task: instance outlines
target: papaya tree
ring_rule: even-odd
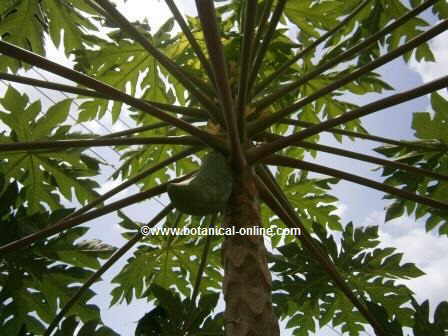
[[[233,336],[284,335],[287,327],[294,335],[308,335],[327,325],[346,335],[362,335],[366,330],[378,335],[446,335],[448,328],[448,303],[442,301],[431,316],[428,302],[419,303],[403,280],[417,278],[424,273],[413,263],[402,263],[402,255],[392,247],[382,247],[377,226],[342,225],[332,190],[342,180],[379,191],[389,200],[386,220],[406,215],[425,219],[428,232],[437,229],[441,236],[448,235],[448,101],[438,91],[448,87],[448,74],[405,91],[397,91],[380,75],[381,67],[399,59],[430,62],[435,60],[428,42],[448,29],[448,3],[443,0],[332,0],[263,0],[229,1],[195,0],[195,14],[187,17],[174,0],[164,0],[173,16],[154,32],[149,19],[134,23],[109,0],[4,0],[0,1],[0,80],[8,85],[0,97],[0,211],[1,215],[0,258],[0,335],[118,335],[101,321],[99,307],[88,303],[95,294],[90,287],[130,249],[133,253],[113,279],[112,305],[144,298],[151,303],[139,318],[134,335],[224,335]],[[363,127],[362,118],[423,96],[430,97],[433,112],[414,111],[412,126],[416,139],[407,141],[371,134]],[[89,228],[82,224],[117,211],[126,244],[118,249],[99,240],[80,241]],[[321,153],[378,165],[384,180],[378,181],[318,163]],[[125,114],[132,124],[127,130],[105,134],[79,131],[69,117],[74,110],[78,123],[109,118],[115,123]],[[99,194],[100,179],[110,167],[106,161],[93,156],[95,147],[112,147],[120,156],[119,166],[110,177],[122,182],[105,193]],[[163,195],[171,202],[142,224],[120,209]],[[144,235],[152,228],[221,228],[235,230],[235,235]],[[32,86],[44,92],[63,92],[68,98],[45,107],[19,90],[17,84]],[[250,228],[296,229],[296,235],[279,236],[245,235],[237,233]],[[345,149],[343,140],[376,142],[376,156]],[[64,52],[68,62],[55,61],[47,49],[50,43]],[[115,200],[110,199],[133,185],[141,189],[138,193]],[[381,97],[363,105],[354,102],[369,94]],[[329,146],[322,134],[331,134],[341,146]],[[57,77],[48,80],[34,76],[43,70]],[[220,292],[225,302],[224,312],[220,312]],[[121,317],[135,321],[135,316]]]

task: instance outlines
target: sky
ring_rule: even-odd
[[[413,262],[428,274],[405,283],[416,293],[418,300],[430,299],[433,307],[443,300],[448,300],[448,295],[444,279],[448,279],[448,245],[445,238],[438,237],[435,233],[425,233],[424,223],[404,216],[384,224],[384,209],[388,204],[382,199],[383,193],[347,182],[342,182],[337,185],[332,193],[340,199],[338,212],[342,218],[343,223],[354,222],[356,226],[379,225],[383,246],[392,246],[404,254],[404,262]],[[448,32],[434,39],[430,43],[437,60],[437,63],[417,63],[413,61],[407,64],[400,60],[383,67],[379,71],[390,84],[398,91],[409,89],[444,75],[448,74]],[[111,286],[110,281],[133,253],[131,250],[103,277],[105,281],[92,287],[98,294],[91,302],[101,306],[103,321],[123,336],[133,335],[136,323],[141,316],[152,308],[144,300],[134,301],[129,307],[125,304],[109,307]],[[372,134],[398,139],[412,139],[411,121],[413,112],[426,111],[430,109],[428,96],[380,112],[363,119],[364,125]],[[163,1],[154,1],[146,2],[130,0],[124,5],[120,1],[118,8],[131,20],[147,17],[150,24],[157,28],[170,14]],[[116,215],[110,214],[89,223],[89,238],[99,238],[116,246],[124,244]],[[348,159],[343,159],[327,154],[318,155],[319,164],[329,164],[336,168],[369,178],[379,180],[379,173],[372,170],[375,166]],[[166,199],[146,202],[126,208],[124,212],[135,220],[145,222],[160,210]],[[337,143],[331,136],[324,135],[322,139],[326,144],[360,152],[377,155],[371,151],[377,144],[367,141]],[[101,188],[98,192],[103,193],[117,185],[120,181],[112,181],[107,179],[114,167],[107,167],[101,178]],[[109,149],[94,149],[111,163],[117,164],[118,155]],[[194,1],[177,1],[182,13],[194,13]],[[106,118],[103,122],[109,130],[116,131],[127,128],[121,121],[114,125]],[[356,103],[363,105],[381,96],[373,94],[368,96],[354,97]],[[31,88],[18,85],[13,85],[28,93],[34,99],[42,97],[40,93]],[[116,200],[130,195],[138,190],[134,187],[124,191],[109,201]],[[95,122],[90,122],[85,125],[100,134],[106,131]],[[335,331],[325,328],[316,334],[323,336],[338,335]],[[51,99],[60,100],[64,98],[60,93],[45,91]],[[5,92],[5,86],[0,83],[0,97]],[[50,54],[60,58],[58,51],[54,50]],[[43,102],[47,104],[52,102],[43,96]],[[122,113],[125,124],[131,122]],[[61,59],[66,65],[71,63]],[[288,331],[281,335],[291,335]],[[46,73],[50,79],[55,77]],[[33,77],[38,76],[30,72]]]

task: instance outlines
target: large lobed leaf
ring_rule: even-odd
[[[62,35],[64,37],[63,46],[67,55],[74,50],[82,48],[86,45],[91,45],[92,39],[88,37],[88,32],[98,30],[91,17],[84,15],[88,12],[92,14],[92,10],[80,0],[44,0],[40,1],[32,0],[2,0],[0,7],[0,34],[3,40],[42,55],[46,55],[45,44],[45,37],[48,33],[56,47],[60,47]],[[22,66],[18,61],[0,54],[0,71],[4,71],[8,68],[15,72]]]
[[[61,326],[54,334],[54,336],[64,336],[68,335],[75,336],[119,336],[119,334],[115,332],[110,328],[104,325],[100,322],[96,320],[90,320],[85,323],[80,323],[74,315],[68,317],[63,320]]]
[[[331,178],[321,179],[308,177],[308,173],[304,172],[298,174],[292,169],[282,167],[277,170],[276,175],[277,182],[281,185],[284,192],[288,199],[307,229],[313,230],[313,223],[319,223],[324,227],[336,231],[342,231],[342,227],[339,216],[334,213],[337,209],[337,198],[329,193],[332,184],[338,183],[337,179]]]
[[[37,150],[4,152],[0,153],[0,159],[4,167],[3,172],[7,179],[13,179],[19,181],[23,186],[20,193],[23,200],[27,200],[29,205],[27,209],[30,213],[38,212],[44,209],[44,204],[54,210],[60,207],[60,194],[69,201],[73,201],[73,192],[80,203],[85,203],[94,199],[99,196],[94,189],[98,187],[97,183],[88,177],[98,174],[98,161],[82,153],[83,149],[66,149],[53,151],[49,150]],[[0,110],[0,120],[9,128],[7,132],[0,133],[0,143],[7,143],[41,141],[82,138],[82,135],[70,133],[70,126],[64,124],[69,115],[71,100],[64,100],[52,106],[42,115],[40,101],[30,103],[29,99],[26,94],[21,94],[10,86],[0,102],[5,111]]]
[[[78,241],[87,232],[87,228],[75,228],[43,242],[39,242],[28,249],[3,255],[0,264],[0,328],[5,335],[16,335],[24,331],[41,335],[45,329],[44,325],[51,322],[60,308],[64,305],[79,288],[79,284],[86,281],[100,265],[100,260],[107,258],[115,251],[113,247],[98,241]],[[20,191],[17,182],[8,184],[4,192],[0,194],[0,209],[1,227],[0,246],[37,231],[53,223],[72,212],[69,210],[59,210],[50,214],[46,212],[34,213],[30,216],[26,207],[21,201]],[[77,315],[83,321],[100,320],[98,307],[87,303],[94,294],[93,290],[88,290],[82,300],[73,306],[72,313]],[[0,186],[5,185],[5,176],[0,175]]]
[[[206,240],[205,237],[182,235],[175,236],[169,235],[150,235],[145,237],[143,242],[121,271],[112,281],[116,286],[112,291],[112,304],[124,301],[129,303],[135,298],[151,297],[151,292],[147,290],[154,284],[166,289],[174,287],[181,293],[187,297],[190,293],[199,269],[200,262]],[[208,293],[212,289],[217,289],[221,287],[220,255],[215,246],[221,242],[217,239],[213,239],[209,251],[207,259],[207,265],[204,271],[200,289],[201,293]],[[206,221],[200,221],[200,217],[189,216],[181,219],[177,228],[204,226]],[[127,230],[134,231],[138,228],[128,217],[121,213],[122,221],[120,225]],[[176,222],[175,215],[170,215],[165,223],[157,227],[171,228]],[[126,237],[131,236],[126,233]]]
[[[172,291],[156,285],[152,285],[150,290],[156,300],[157,306],[140,319],[135,332],[135,336],[167,336],[180,334],[203,335],[221,335],[223,332],[223,326],[222,313],[212,316],[213,312],[217,306],[219,295],[218,293],[210,293],[201,297],[198,303],[193,302],[189,299],[183,299],[176,293]]]
[[[397,161],[432,171],[448,176],[448,101],[437,93],[432,93],[431,102],[434,113],[426,112],[420,112],[414,113],[412,126],[418,139],[415,143],[422,145],[426,145],[428,149],[415,149],[404,146],[387,146],[376,148],[376,151]],[[431,177],[424,177],[391,168],[385,168],[382,175],[387,177],[385,182],[395,186],[402,186],[404,189],[445,202],[448,198],[448,183]],[[386,220],[391,220],[406,214],[415,214],[416,219],[424,218],[426,222],[426,230],[430,231],[438,227],[439,235],[448,235],[448,212],[434,209],[411,201],[394,198],[394,202],[389,206],[386,215]]]
[[[322,327],[330,323],[335,327],[339,327],[350,335],[359,335],[367,323],[360,313],[356,310],[347,298],[332,282],[329,276],[304,248],[296,243],[292,243],[278,248],[280,254],[276,254],[271,257],[273,264],[272,269],[279,279],[274,281],[274,290],[279,292],[274,293],[273,299],[277,307],[278,314],[284,319],[288,320],[287,326],[294,329],[294,335],[307,336],[311,332],[315,332],[317,327],[316,322]],[[327,235],[320,225],[314,225],[314,231],[320,241],[320,245],[327,252],[339,271],[356,294],[365,300],[383,304],[389,316],[395,315],[403,326],[412,326],[412,310],[406,306],[411,302],[412,292],[405,285],[399,284],[394,280],[415,278],[424,274],[415,265],[409,263],[401,264],[402,254],[396,253],[394,248],[381,248],[378,233],[378,227],[355,228],[351,222],[344,229],[339,243],[332,235]]]
[[[424,336],[428,335],[435,336],[446,336],[448,329],[448,302],[443,301],[436,307],[433,319],[430,316],[429,300],[427,300],[420,304],[414,299],[412,301],[413,314],[412,318],[413,322],[412,328],[413,336]],[[389,317],[383,306],[373,303],[368,304],[369,309],[374,315],[377,320],[382,324],[384,330],[389,334],[396,336],[412,336],[405,332],[397,319]]]
[[[108,34],[112,41],[99,41],[97,50],[77,50],[76,55],[77,68],[91,76],[110,85],[119,90],[126,91],[133,96],[138,95],[143,99],[165,103],[175,103],[174,94],[164,81],[157,60],[148,53],[139,43],[123,38],[121,31],[115,31]],[[109,107],[109,102],[103,99],[92,99],[81,103],[79,120],[84,121],[103,117]],[[152,36],[149,33],[147,25],[136,23],[140,30],[156,48],[164,48],[168,34],[174,26],[171,19]],[[117,120],[120,115],[123,105],[119,102],[112,102],[112,121]],[[139,116],[147,123],[151,122],[155,118]]]

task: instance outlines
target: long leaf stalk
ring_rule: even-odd
[[[297,238],[323,268],[337,288],[339,288],[371,325],[378,336],[386,336],[382,326],[377,320],[369,311],[366,306],[356,294],[354,293],[328,256],[309,234],[292,207],[289,202],[285,203],[285,198],[278,186],[272,184],[268,176],[261,174],[257,176],[257,185],[262,199],[275,214],[290,228],[301,228],[301,233]]]
[[[0,73],[0,79],[12,82],[43,88],[57,91],[79,95],[89,97],[105,99],[110,99],[110,98],[96,91],[69,85],[46,81],[24,76],[17,75],[5,73]]]
[[[127,94],[93,78],[49,60],[26,50],[4,41],[0,41],[0,52],[6,55],[22,61],[75,82],[118,100],[183,130],[188,133],[199,138],[216,149],[223,151],[227,151],[227,146],[216,137],[191,125],[191,124],[175,117],[167,113],[159,108]]]
[[[412,149],[428,151],[433,151],[446,150],[446,146],[441,146],[437,144],[430,144],[432,143],[425,144],[413,142],[410,140],[397,140],[378,136],[367,133],[363,133],[341,129],[336,128],[332,128],[325,131],[330,133],[335,134],[356,138],[368,140],[385,144],[409,148]],[[307,128],[315,126],[318,124],[300,120],[288,119],[283,119],[279,122],[282,124],[293,125]]]
[[[165,111],[183,115],[184,116],[188,116],[197,118],[201,118],[204,120],[208,119],[208,115],[205,110],[193,107],[187,107],[168,104],[151,101],[147,101],[149,104],[157,107]]]
[[[251,125],[250,126],[250,134],[252,134],[269,127],[275,123],[322,97],[338,89],[364,75],[401,56],[438,35],[444,32],[448,29],[448,18],[427,31],[419,35],[403,45],[384,55],[340,79],[333,82],[325,87],[289,106]],[[301,78],[306,82],[306,75]],[[263,109],[272,103],[272,102],[262,108]]]
[[[178,8],[173,0],[165,0],[166,3],[180,27],[190,44],[192,48],[199,60],[202,66],[206,72],[210,80],[213,84],[214,81],[212,69],[210,63],[203,52],[200,46],[182,15]]]
[[[358,13],[368,5],[371,0],[363,0],[352,12],[352,13],[345,18],[337,25],[317,39],[307,47],[299,52],[298,54],[285,63],[255,87],[253,96],[257,96],[262,91],[280,77],[284,72],[288,70],[291,66],[314,50],[323,42],[332,36],[342,28],[346,26]]]
[[[114,146],[131,145],[150,145],[159,144],[182,145],[186,146],[193,145],[201,145],[201,142],[197,140],[197,138],[189,136],[174,136],[170,137],[146,137],[112,138],[83,139],[81,140],[65,140],[43,141],[24,142],[4,143],[0,144],[0,152],[21,151],[27,151],[47,149],[63,149],[74,148]]]
[[[150,189],[125,198],[102,207],[88,212],[75,217],[71,217],[60,223],[48,227],[24,237],[6,244],[0,247],[0,256],[16,251],[22,248],[28,247],[33,243],[46,238],[70,228],[77,226],[105,215],[114,212],[123,208],[149,199],[162,194],[166,192],[168,184],[170,183],[183,181],[189,178],[191,173],[180,178],[175,179],[171,181],[157,186]]]
[[[177,228],[181,222],[182,219],[184,215],[182,212],[178,211],[177,210],[176,215],[174,221],[174,223],[169,227],[176,228]],[[174,235],[169,237],[171,239],[166,240],[164,244],[164,248],[169,249],[176,240],[177,240],[178,236]]]
[[[434,171],[420,168],[416,167],[397,161],[388,160],[360,153],[344,150],[339,148],[306,142],[301,142],[297,144],[304,148],[312,149],[336,155],[354,159],[365,162],[374,163],[380,165],[384,167],[393,168],[408,172],[413,173],[417,175],[425,177],[430,177],[442,181],[448,181],[448,176],[438,173]]]
[[[178,227],[181,222],[183,217],[184,217],[184,213],[180,212],[181,211],[176,211],[176,216],[174,220],[174,222],[170,227],[174,228],[174,229]],[[170,248],[174,242],[178,239],[178,236],[174,235],[169,237],[169,240],[166,241],[165,246],[166,249]]]
[[[170,125],[164,122],[157,122],[155,123],[149,124],[147,125],[129,129],[108,134],[100,136],[99,138],[115,138],[133,135],[140,133],[141,133],[152,130],[158,129],[169,126]]]
[[[203,278],[204,272],[207,265],[207,259],[210,247],[211,238],[210,234],[205,238],[206,240],[202,253],[197,275],[196,276],[193,289],[193,293],[191,299],[191,304],[195,306],[199,291],[201,282]]]
[[[332,154],[347,158],[355,159],[363,162],[374,163],[382,166],[383,167],[393,168],[412,173],[425,177],[431,177],[440,180],[444,181],[448,181],[448,175],[444,175],[433,171],[412,166],[403,163],[398,161],[394,161],[383,159],[369,155],[364,154],[346,150],[330,146],[323,145],[309,142],[302,141],[298,141],[293,144],[293,146],[297,146],[302,148],[309,149]],[[282,137],[272,134],[266,133],[262,135],[268,139],[277,139]]]
[[[43,96],[56,105],[56,101],[52,98],[38,86],[33,86],[33,88],[37,91]],[[107,161],[98,153],[94,150],[93,149],[89,149],[90,153],[91,152],[96,156],[104,163]],[[80,124],[81,127],[86,130],[91,134],[95,133],[88,127],[82,124]],[[102,123],[98,119],[97,123],[104,129],[108,131],[110,130]],[[72,117],[74,116],[69,115],[70,120],[71,119],[75,122],[77,122],[76,118]],[[69,98],[69,97],[66,93],[62,91],[61,94],[67,98]],[[115,149],[111,149],[119,156],[120,156],[120,153]],[[5,80],[0,79],[0,80],[3,84],[8,85],[3,81]],[[75,101],[75,105],[80,106]],[[2,75],[2,73],[0,73],[0,78]],[[38,75],[42,76],[42,73]],[[37,73],[36,69],[34,71]],[[22,77],[18,76],[16,76],[20,78]],[[8,75],[10,74],[5,74]],[[16,75],[11,75],[14,76]]]
[[[253,50],[254,55],[256,55],[260,47],[260,44],[268,26],[268,21],[271,11],[273,3],[273,0],[265,0],[264,3],[262,10],[260,14],[260,19],[257,25],[257,29],[256,34],[254,39]]]
[[[200,260],[200,264],[198,268],[198,271],[195,277],[192,295],[189,303],[190,309],[194,310],[196,307],[196,302],[199,295],[199,291],[200,287],[205,271],[207,264],[208,254],[209,254],[212,237],[211,235],[207,235],[204,247],[203,248]],[[183,334],[188,335],[191,327],[195,321],[194,319],[189,319],[184,325],[182,330]],[[217,214],[211,215],[209,227],[211,228],[215,226],[217,218]]]
[[[212,100],[212,96],[207,96],[202,91],[209,92],[212,90],[201,81],[188,73],[170,59],[151,44],[149,40],[130,22],[107,0],[95,0],[112,18],[117,25],[144,48],[151,55],[168,71],[187,88],[193,96],[211,112],[217,112],[217,108]],[[214,113],[211,113],[211,117],[215,117]]]
[[[206,236],[206,240],[202,253],[199,267],[196,276],[193,289],[191,300],[192,304],[195,304],[199,293],[200,286],[204,273],[205,269],[207,265],[207,259],[210,247],[211,239],[211,235]],[[214,228],[217,220],[217,214],[215,214],[211,216],[209,228]]]
[[[332,168],[284,156],[280,155],[273,155],[264,159],[263,158],[263,163],[270,165],[281,166],[310,171],[342,179],[362,185],[392,195],[437,209],[448,211],[448,203],[443,202],[425,197],[405,190],[396,188],[386,184],[377,182],[369,179]]]
[[[236,108],[238,117],[239,136],[244,143],[246,140],[246,129],[245,124],[246,108],[248,97],[249,76],[253,54],[254,31],[255,25],[255,15],[257,8],[257,0],[247,0],[245,6],[243,17],[243,36],[241,48],[240,65],[240,73],[239,84]]]
[[[236,115],[234,106],[225,57],[217,22],[213,0],[196,0],[196,5],[203,30],[208,52],[211,62],[219,98],[231,148],[232,163],[237,169],[241,169],[246,165],[245,161],[245,157],[242,149]]]
[[[267,30],[263,38],[263,40],[260,46],[256,51],[254,62],[251,68],[249,79],[249,83],[248,92],[251,92],[253,83],[255,82],[261,67],[263,61],[270,44],[274,36],[279,22],[283,13],[287,0],[278,0],[278,1],[271,18],[269,22]]]
[[[84,1],[91,9],[95,10],[98,14],[102,15],[105,19],[107,19],[112,22],[112,21],[108,13],[102,9],[99,5],[95,3],[95,0],[84,0]]]
[[[114,97],[108,96],[96,91],[79,87],[36,79],[34,78],[5,73],[0,73],[0,80],[4,80],[8,81],[52,90],[79,95],[87,97],[98,98],[112,100],[117,100]],[[143,100],[149,104],[155,106],[163,110],[189,116],[207,118],[207,112],[198,108],[178,106],[174,105],[156,102],[155,101]]]
[[[252,149],[248,153],[248,161],[254,162],[274,153],[298,141],[304,140],[307,138],[340,125],[359,118],[376,112],[389,107],[397,105],[416,98],[444,88],[448,86],[448,76],[443,77],[410,90],[399,93],[376,101],[346,113],[337,118],[331,119],[299,132]]]
[[[93,274],[89,278],[77,291],[63,307],[47,328],[44,336],[50,336],[57,327],[60,322],[76,303],[81,300],[89,288],[100,279],[102,275],[106,272],[137,243],[138,243],[143,236],[141,232],[138,232],[135,236],[119,249]],[[166,217],[172,210],[173,206],[169,204],[156,215],[147,225],[149,227],[153,227]]]
[[[100,136],[100,138],[114,138],[132,135],[139,133],[141,133],[152,130],[159,129],[165,127],[169,127],[170,125],[164,122],[157,122],[155,123],[149,124],[145,126],[142,126],[112,133]],[[202,117],[201,119],[193,117],[184,117],[183,120],[192,123],[199,122],[203,122]]]
[[[310,72],[301,76],[300,79],[288,85],[257,102],[256,105],[258,110],[262,110],[269,106],[276,101],[290,92],[298,88],[310,80],[320,75],[326,71],[342,62],[355,56],[357,53],[366,51],[373,47],[375,42],[377,42],[389,33],[407,22],[428,8],[439,0],[428,0],[422,4],[396,20],[375,34],[354,46],[345,52],[333,58],[329,61],[319,66]]]
[[[28,77],[5,73],[0,73],[0,80],[4,80],[8,81],[32,86],[38,88],[42,88],[89,97],[105,99],[111,99],[111,98],[101,94],[101,93],[88,89],[62,84],[46,81]],[[150,104],[158,107],[165,111],[172,112],[188,116],[192,119],[184,118],[182,119],[188,122],[197,121],[203,121],[207,116],[206,112],[196,108],[177,106],[145,100]],[[167,126],[168,124],[164,122],[160,122],[150,125],[142,126],[137,128],[109,134],[102,136],[103,138],[107,137],[110,138],[129,135],[154,129]]]

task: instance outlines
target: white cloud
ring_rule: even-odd
[[[389,246],[396,247],[398,251],[404,253],[404,262],[413,262],[427,274],[416,279],[405,282],[416,294],[419,301],[429,299],[433,309],[440,301],[448,300],[448,294],[446,290],[446,280],[448,277],[448,245],[446,242],[446,237],[439,237],[434,234],[425,232],[424,227],[424,223],[416,221],[410,218],[402,217],[387,223],[381,226],[380,233],[384,246]],[[417,62],[415,59],[410,62],[410,68],[419,74],[425,83],[436,79],[448,74],[448,45],[446,42],[448,39],[448,32],[444,32],[430,41],[430,45],[437,62]],[[384,222],[384,214],[377,213],[373,213],[366,219],[365,224],[380,224]],[[439,93],[446,95],[446,89]]]
[[[390,234],[381,231],[381,236],[384,242],[384,245],[396,247],[399,251],[404,253],[404,262],[413,262],[427,274],[424,276],[405,282],[416,294],[419,301],[429,299],[433,309],[440,301],[448,300],[448,294],[446,291],[446,280],[448,277],[448,246],[444,237],[438,237],[431,234],[427,233],[422,229],[409,230],[407,234],[397,238],[393,238]]]
[[[448,74],[448,43],[445,42],[448,40],[448,30],[433,39],[429,42],[431,50],[432,50],[437,61],[433,62],[417,62],[414,58],[410,63],[410,68],[420,74],[420,75],[425,83],[436,79]],[[446,94],[446,90],[441,92]]]
[[[404,253],[403,262],[411,262],[415,264],[427,274],[414,280],[403,281],[408,287],[416,293],[418,301],[429,299],[431,304],[432,309],[441,301],[448,300],[448,294],[446,290],[446,280],[448,277],[448,245],[445,237],[440,237],[434,234],[425,232],[423,221],[416,222],[413,218],[403,217],[384,223],[384,213],[377,211],[371,213],[365,220],[364,225],[380,225],[380,235],[382,247],[395,247],[398,252]]]
[[[347,205],[338,201],[336,204],[337,209],[330,213],[338,216],[342,218],[343,218],[345,214],[348,207],[347,206]]]
[[[414,262],[427,274],[419,278],[406,282],[409,287],[415,291],[419,300],[429,299],[433,308],[441,301],[448,300],[448,295],[446,291],[446,280],[448,277],[448,245],[446,242],[446,237],[439,237],[433,234],[425,232],[423,223],[416,223],[412,219],[400,218],[385,224],[381,232],[384,244],[396,247],[399,251],[404,253],[405,262]],[[437,62],[418,62],[414,60],[411,61],[410,68],[418,73],[422,78],[423,82],[429,82],[440,77],[448,74],[448,45],[446,42],[448,39],[448,32],[444,32],[430,41],[430,45]],[[441,94],[447,95],[446,90],[441,90]]]

